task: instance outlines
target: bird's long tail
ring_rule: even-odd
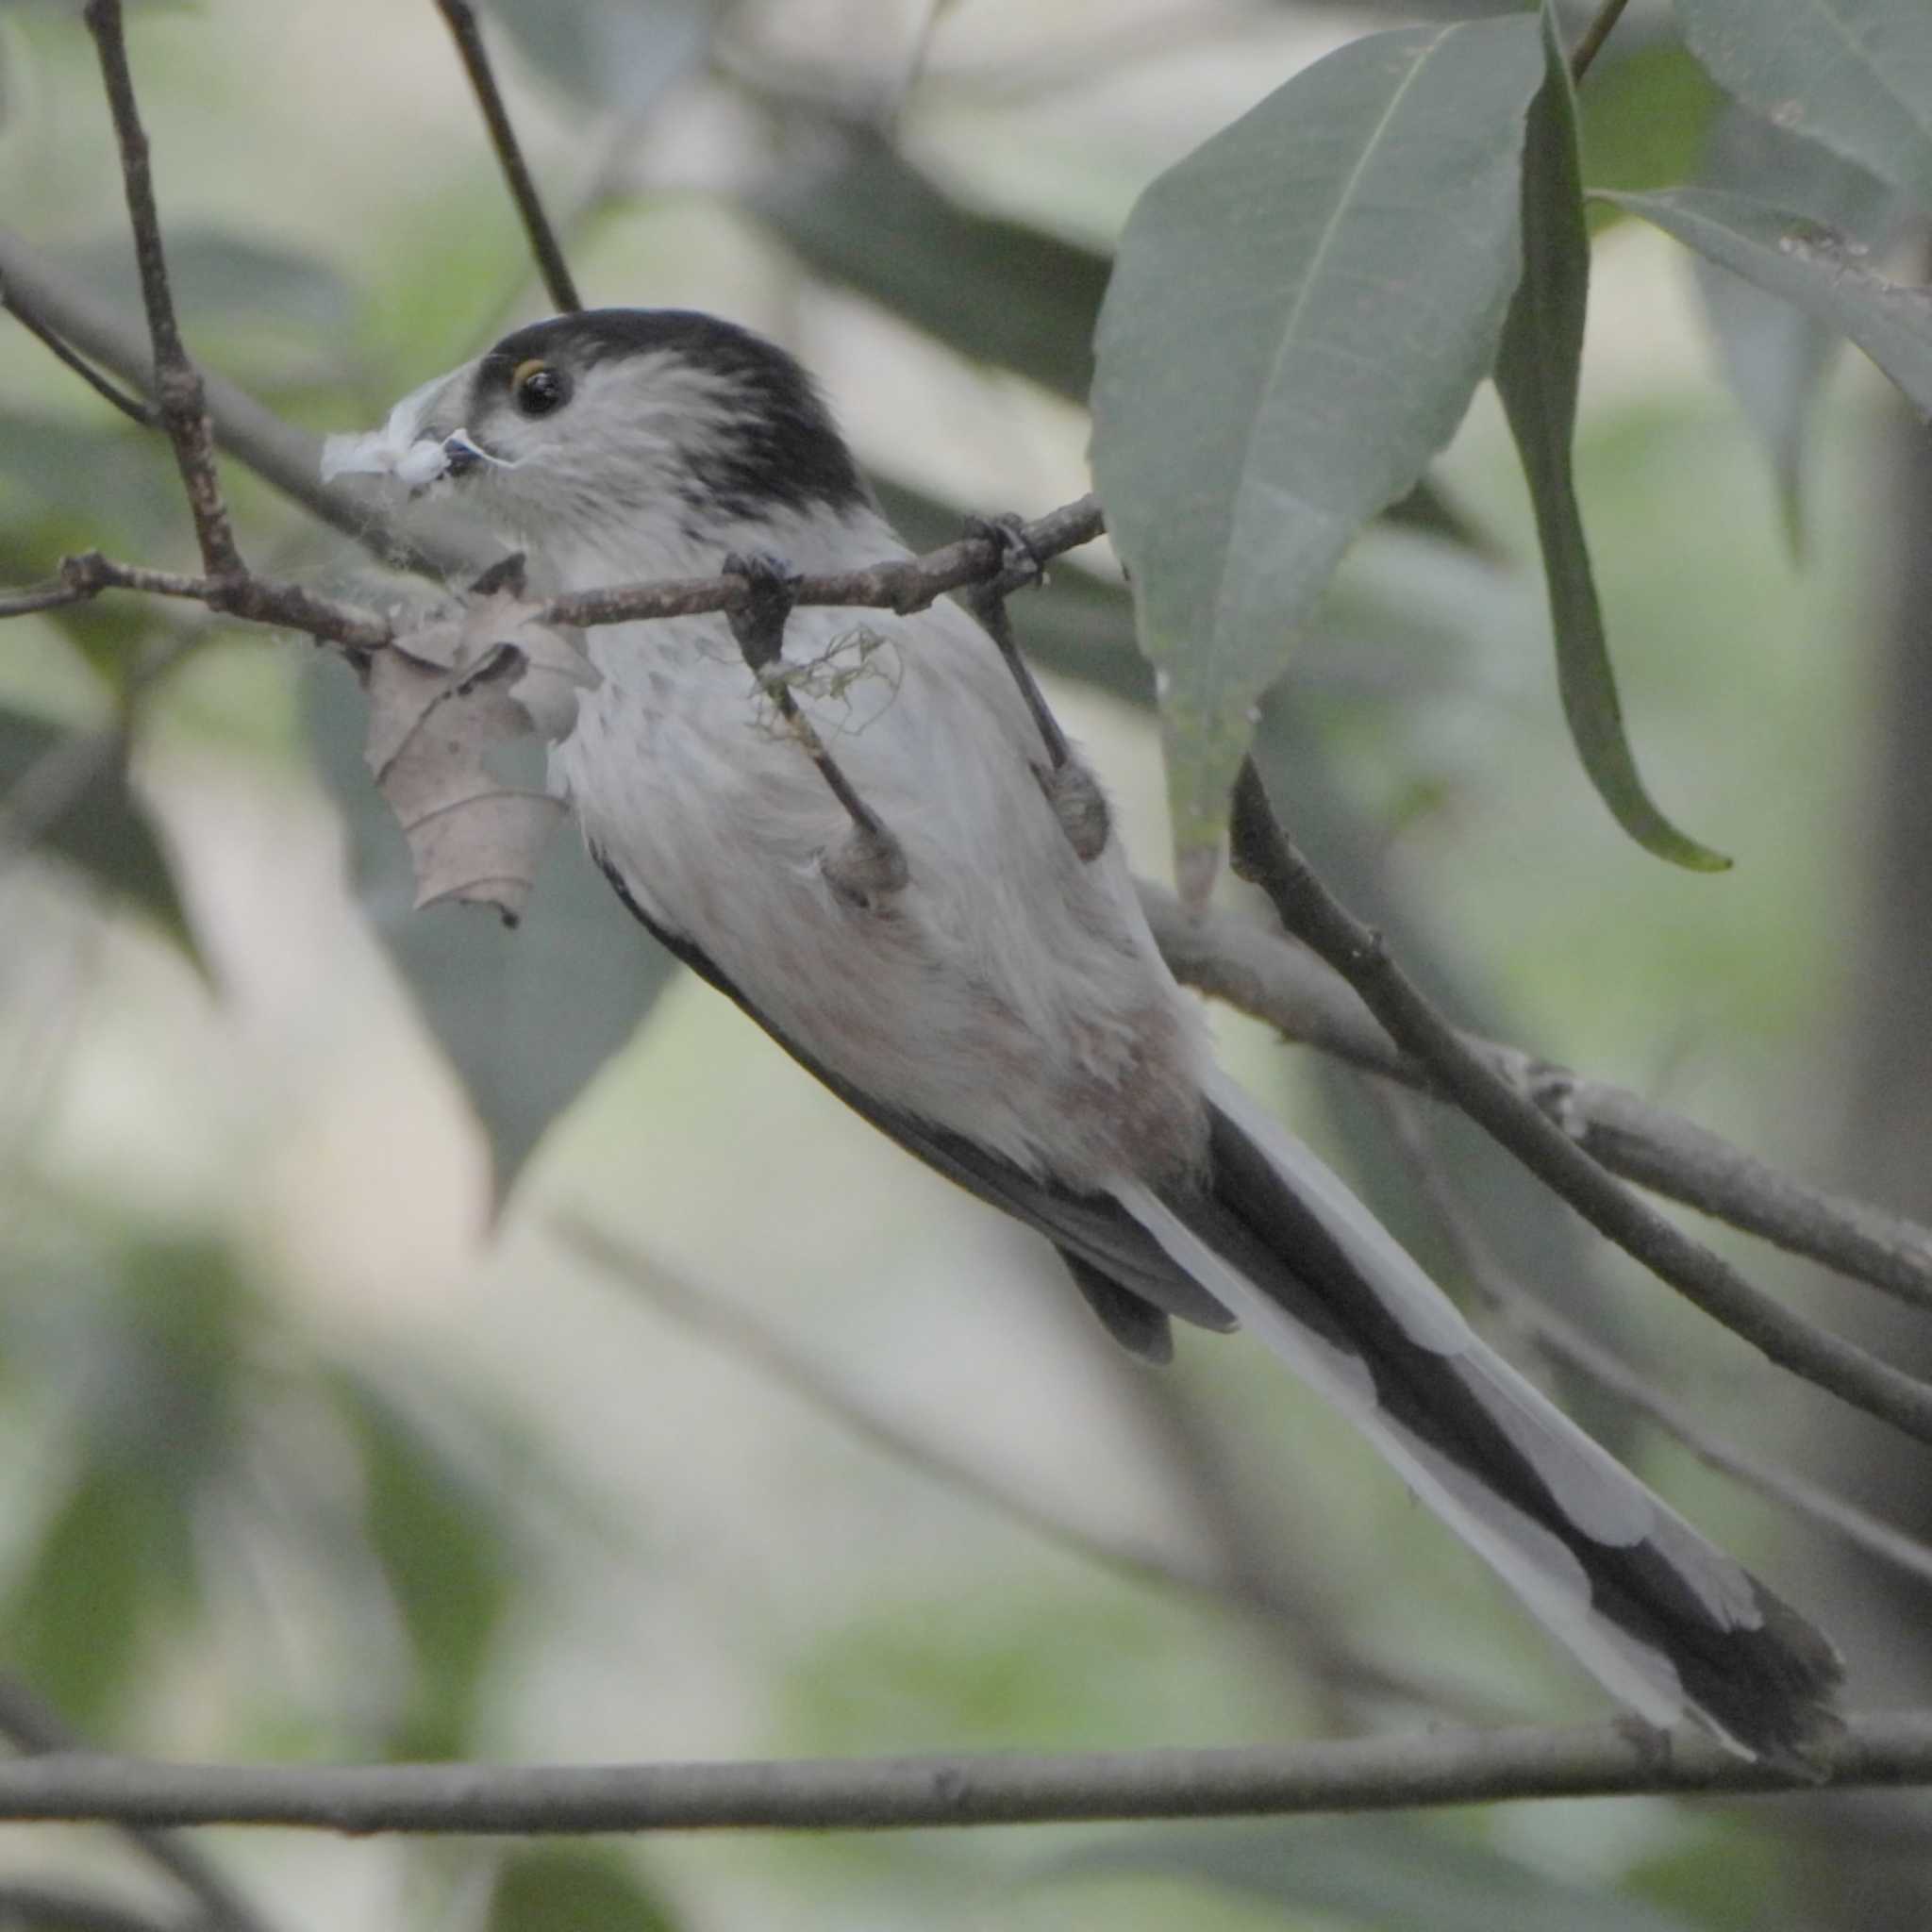
[[[1648,1721],[1666,1725],[1690,1713],[1739,1752],[1813,1773],[1838,1726],[1828,1703],[1842,1668],[1828,1640],[1647,1490],[1474,1335],[1459,1313],[1327,1168],[1228,1082],[1215,1091],[1211,1172],[1205,1185],[1158,1191],[1134,1182],[1113,1191],[1162,1251],[1366,1435],[1429,1508],[1489,1562],[1532,1613],[1608,1690]]]

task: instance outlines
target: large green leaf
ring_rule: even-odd
[[[1822,142],[1905,190],[1924,208],[1932,207],[1932,8],[1924,0],[1676,0],[1678,16],[1690,49],[1726,92],[1776,125]]]
[[[825,171],[793,171],[756,194],[753,208],[819,275],[847,285],[969,357],[1012,369],[1076,402],[1086,401],[1091,372],[1091,338],[1109,271],[1106,256],[1020,223],[972,209],[950,196],[871,131],[845,129],[840,163]]]
[[[1574,99],[1565,55],[1547,7],[1542,16],[1547,79],[1528,115],[1523,182],[1523,274],[1504,329],[1495,375],[1531,491],[1547,576],[1562,707],[1586,773],[1621,826],[1650,852],[1693,869],[1722,869],[1729,861],[1679,833],[1655,806],[1642,785],[1627,741],[1572,472],[1572,453],[1588,291],[1590,244],[1584,223]]]
[[[1131,214],[1099,326],[1092,458],[1110,529],[1134,581],[1141,647],[1158,668],[1175,840],[1188,890],[1205,890],[1257,697],[1280,671],[1346,545],[1370,517],[1407,492],[1460,421],[1475,384],[1490,368],[1518,267],[1518,184],[1524,117],[1543,75],[1538,24],[1523,18],[1370,36],[1314,64],[1158,180]]]
[[[1924,413],[1932,413],[1932,291],[1894,283],[1867,265],[1862,249],[1834,229],[1799,214],[1719,191],[1682,188],[1656,194],[1606,197],[1658,226],[1701,255],[1843,332],[1875,362]]]
[[[1841,339],[1839,329],[1701,257],[1695,262],[1700,295],[1727,380],[1771,462],[1786,535],[1794,556],[1802,552],[1802,470],[1814,402]],[[1895,225],[1899,196],[1887,183],[1824,148],[1735,107],[1718,121],[1699,170],[1699,186],[1748,194],[1817,220],[1881,251]],[[1626,187],[1640,184],[1598,182],[1598,186]]]
[[[1315,1912],[1379,1932],[1507,1932],[1507,1928],[1563,1928],[1563,1932],[1687,1932],[1686,1922],[1649,1904],[1565,1883],[1479,1845],[1401,1819],[1364,1818],[1190,1825],[1185,1832],[1140,1832],[1049,1865],[1045,1875],[1057,1877],[1169,1877],[1206,1883],[1277,1906],[1296,1917]]]
[[[364,708],[351,673],[332,657],[318,660],[309,675],[308,716],[311,747],[344,815],[358,898],[433,1032],[458,1071],[490,1139],[499,1190],[506,1190],[544,1130],[631,1035],[670,976],[673,962],[628,914],[569,832],[551,841],[522,924],[512,932],[479,908],[444,905],[415,911],[413,875],[402,832],[361,761]]]
[[[169,861],[146,816],[128,791],[125,758],[95,735],[76,736],[29,715],[0,710],[0,864],[18,840],[23,817],[32,824],[35,846],[76,866],[99,885],[145,910],[191,958],[200,958]],[[70,786],[63,777],[64,769],[87,773],[83,781]]]

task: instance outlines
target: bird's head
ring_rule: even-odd
[[[366,472],[393,475],[416,492],[460,500],[515,540],[544,549],[578,541],[595,544],[648,525],[700,547],[749,524],[858,511],[871,501],[852,458],[808,375],[786,351],[734,324],[692,311],[611,308],[562,315],[516,330],[477,359],[427,383],[398,403],[381,431],[327,440],[323,475]]]

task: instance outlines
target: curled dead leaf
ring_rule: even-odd
[[[513,925],[526,904],[539,858],[565,807],[542,791],[508,783],[491,766],[488,754],[534,734],[555,741],[573,728],[579,691],[596,685],[598,675],[567,633],[534,622],[535,607],[508,590],[472,597],[459,614],[425,623],[374,658],[368,682],[370,712],[364,758],[404,830],[414,864],[417,908],[449,900],[492,905]]]

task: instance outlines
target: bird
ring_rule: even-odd
[[[678,308],[608,308],[537,321],[402,398],[379,431],[329,440],[325,472],[383,472],[525,556],[533,581],[555,592],[737,570],[751,587],[743,610],[594,626],[585,645],[595,673],[550,764],[596,864],[650,933],[871,1124],[922,1161],[1046,1238],[1108,1334],[1151,1362],[1172,1354],[1172,1323],[1249,1331],[1368,1440],[1429,1510],[1478,1554],[1551,1637],[1646,1725],[1695,1721],[1732,1751],[1815,1779],[1829,1765],[1841,1659],[1821,1631],[1650,1491],[1476,1335],[1453,1302],[1320,1158],[1217,1066],[1204,1016],[1162,962],[1096,780],[1064,741],[989,612],[944,597],[917,613],[788,605],[790,573],[846,571],[907,558],[813,379],[787,350],[729,320]]]

